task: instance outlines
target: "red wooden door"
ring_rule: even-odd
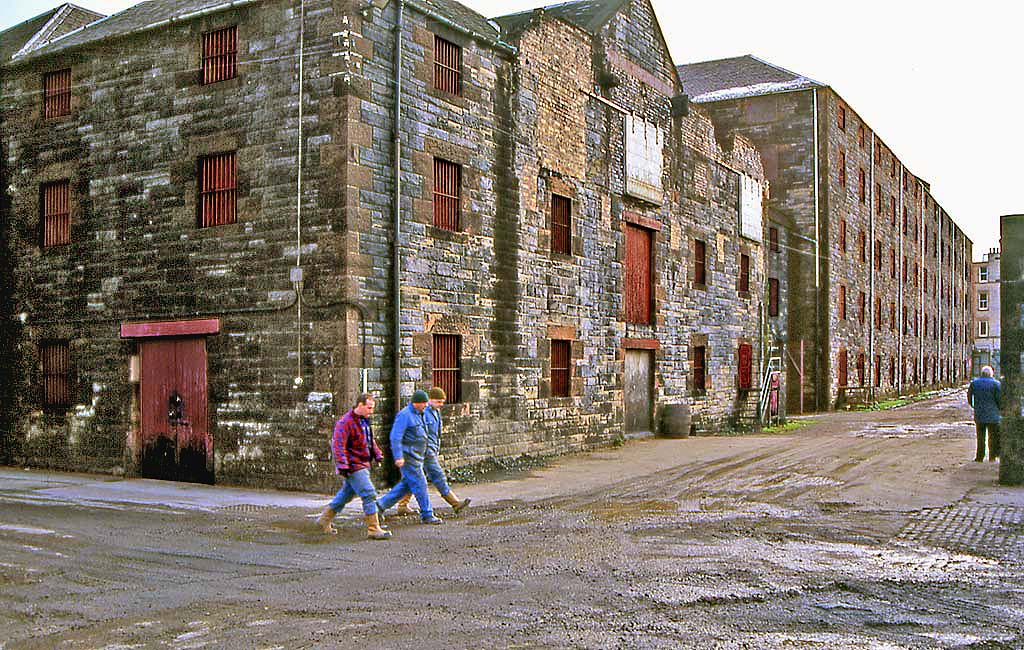
[[[207,359],[204,337],[186,338],[162,338],[146,341],[140,345],[141,377],[141,442],[140,473],[145,477],[172,480],[212,483],[212,440],[207,427]]]
[[[652,232],[628,223],[626,227],[625,282],[625,316],[627,322],[647,324],[651,322],[652,300]]]

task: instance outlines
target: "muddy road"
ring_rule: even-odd
[[[877,413],[846,413],[817,417],[796,431],[771,435],[640,441],[571,458],[514,480],[460,486],[459,493],[475,500],[468,510],[437,526],[420,526],[415,519],[389,517],[395,536],[390,542],[367,542],[356,509],[342,514],[337,537],[318,535],[311,516],[327,498],[0,469],[0,648],[445,648],[1024,648],[1024,490],[998,487],[995,463],[973,463],[974,433],[962,391],[896,410]]]

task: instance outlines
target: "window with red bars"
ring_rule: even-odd
[[[881,387],[881,375],[882,359],[881,355],[875,355],[874,368],[874,387]]]
[[[435,88],[456,95],[461,95],[462,47],[435,35],[434,77]]]
[[[856,362],[856,368],[858,380],[858,385],[863,386],[865,385],[865,379],[866,361],[864,353],[859,353]]]
[[[848,382],[848,364],[847,351],[841,348],[838,352],[838,358],[837,362],[838,370],[838,384],[841,388],[847,386]]]
[[[551,397],[569,397],[571,388],[571,341],[552,339],[551,344]]]
[[[858,126],[858,144],[859,148],[864,149],[866,146],[866,128],[863,123]]]
[[[881,298],[876,298],[875,313],[875,324],[876,328],[881,329],[883,322],[883,311]]]
[[[70,244],[71,240],[71,224],[70,183],[69,179],[43,184],[40,192],[41,224],[41,246],[45,248]]]
[[[845,220],[841,220],[839,226],[839,247],[841,252],[845,253],[847,249],[846,243],[847,225]]]
[[[702,391],[706,390],[706,347],[702,345],[691,346],[691,363],[693,374],[693,390],[698,391]]]
[[[893,247],[890,252],[890,257],[891,265],[890,273],[891,279],[897,279],[897,260],[896,251]]]
[[[69,342],[63,340],[41,341],[39,351],[41,364],[43,408],[48,411],[55,412],[66,410],[71,402],[71,389],[72,377]]]
[[[569,198],[553,194],[551,198],[552,232],[552,251],[559,254],[571,255],[571,220],[572,203]]]
[[[883,263],[883,257],[882,252],[883,248],[881,240],[876,240],[875,245],[875,262],[876,270],[880,272],[882,271]]]
[[[652,319],[652,292],[653,234],[650,230],[627,223],[626,228],[625,275],[625,316],[627,322],[648,324]]]
[[[771,317],[775,317],[779,315],[779,294],[780,286],[778,278],[768,278],[768,315]]]
[[[461,229],[460,219],[461,187],[461,165],[439,158],[434,158],[434,180],[433,203],[434,214],[433,223],[436,227],[452,231],[457,231]]]
[[[224,28],[202,34],[202,81],[204,85],[235,78],[237,74],[237,60],[238,48],[237,25]]]
[[[750,257],[746,254],[740,254],[739,284],[738,289],[740,293],[748,293],[750,290]]]
[[[72,78],[71,69],[68,68],[44,74],[43,79],[43,114],[46,119],[54,118],[70,114],[72,110]]]
[[[895,228],[897,225],[897,220],[898,216],[896,204],[896,196],[890,196],[890,209],[892,221],[892,226]]]
[[[896,331],[897,323],[897,311],[895,302],[890,302],[890,330],[894,332]]]
[[[864,291],[860,291],[858,296],[858,300],[859,322],[863,325],[866,321],[866,295]]]
[[[434,334],[432,344],[432,384],[441,388],[445,391],[448,403],[457,403],[461,401],[461,336],[448,334]]]
[[[858,168],[858,198],[861,203],[866,203],[866,174],[864,168]]]
[[[847,315],[846,314],[846,287],[840,284],[838,294],[838,316],[840,320],[845,320]]]
[[[750,390],[753,385],[753,372],[752,345],[748,343],[740,343],[738,349],[738,388],[742,390]]]
[[[863,263],[867,261],[866,242],[866,234],[863,230],[859,232],[858,241],[859,257],[859,261]]]
[[[845,187],[847,182],[846,161],[846,156],[845,151],[841,149],[838,154],[839,182],[841,186]]]
[[[839,130],[845,131],[846,127],[846,111],[845,106],[839,105],[837,113],[837,126]]]
[[[889,382],[890,386],[896,386],[896,371],[895,358],[890,358],[889,367]]]
[[[875,188],[876,204],[876,213],[881,215],[883,208],[883,198],[879,183],[876,182]]]
[[[235,223],[237,214],[237,176],[235,151],[202,157],[198,160],[199,190],[198,225],[201,228]]]
[[[704,241],[700,240],[694,240],[694,283],[698,285],[706,285],[707,276],[706,271],[706,245]]]
[[[769,250],[772,252],[780,252],[779,239],[779,231],[777,227],[769,227]]]

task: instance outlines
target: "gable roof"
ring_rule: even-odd
[[[0,62],[6,62],[21,51],[29,51],[91,22],[104,17],[102,14],[71,4],[65,3],[14,26],[0,33]]]
[[[416,0],[406,3],[415,9],[419,9],[418,5],[451,21],[457,25],[468,29],[481,35],[497,38],[499,34],[498,29],[489,21],[487,17],[454,0]]]
[[[681,65],[677,69],[685,91],[695,103],[700,103],[777,93],[826,86],[820,82],[769,63],[750,54],[738,57]]]
[[[503,34],[510,34],[519,31],[537,15],[543,13],[559,17],[593,35],[618,12],[630,0],[574,0],[492,19],[500,25]]]

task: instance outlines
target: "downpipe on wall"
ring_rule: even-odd
[[[401,406],[401,302],[401,197],[402,193],[401,176],[402,145],[400,127],[402,95],[402,60],[404,17],[404,0],[397,0],[396,5],[394,71],[395,92],[393,125],[394,171],[393,224],[394,234],[392,266],[394,318],[394,352],[393,385],[394,410],[397,414]]]

